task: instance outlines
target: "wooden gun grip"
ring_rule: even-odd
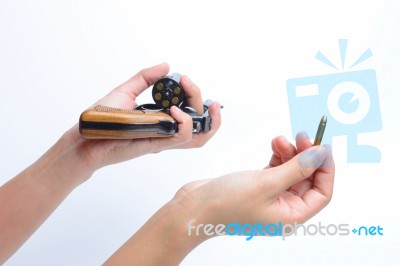
[[[133,139],[142,138],[163,137],[167,137],[171,136],[177,132],[177,122],[170,116],[164,112],[154,111],[131,110],[114,108],[99,105],[83,112],[80,117],[79,124],[79,129],[82,136],[89,139]]]

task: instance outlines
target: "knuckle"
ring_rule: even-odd
[[[309,177],[309,172],[308,174],[307,168],[302,167],[298,165],[297,168],[298,166],[298,170],[302,178],[305,179]]]
[[[151,83],[151,82],[146,74],[147,74],[147,69],[143,69],[139,72],[138,73],[138,78],[142,80],[147,86],[148,87],[150,87]]]
[[[175,193],[175,197],[181,197],[187,195],[189,190],[190,190],[189,187],[190,187],[190,183],[184,185]]]
[[[294,175],[298,174],[296,175],[300,174],[301,178],[304,179],[308,178],[309,176],[309,172],[307,167],[301,166],[297,161],[292,163],[291,162],[292,167],[291,171]]]
[[[324,202],[325,205],[327,205],[331,202],[332,198],[332,193],[328,193],[330,194],[326,195]]]

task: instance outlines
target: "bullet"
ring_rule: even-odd
[[[320,145],[322,141],[323,135],[326,127],[327,119],[326,115],[324,115],[321,119],[319,124],[316,136],[314,142],[313,146]]]

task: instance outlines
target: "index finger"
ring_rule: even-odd
[[[127,94],[134,101],[138,95],[148,88],[153,84],[159,79],[167,74],[169,70],[169,66],[166,62],[158,65],[148,68],[142,70],[135,75],[127,81],[119,86],[113,91],[115,91]]]
[[[184,145],[179,146],[179,148],[189,148],[200,147],[204,145],[209,139],[213,137],[220,127],[221,125],[221,119],[220,104],[217,102],[213,102],[210,106],[208,110],[211,118],[211,130],[207,132],[201,132],[198,134],[193,134],[193,138],[191,142],[183,144]]]
[[[283,191],[296,184],[308,178],[315,172],[327,161],[330,150],[324,146],[315,146],[297,155],[287,162],[283,164],[276,167],[264,170],[262,171],[269,171],[270,178],[265,180],[267,186],[270,181],[274,183],[276,188],[275,192],[279,195]]]
[[[203,102],[200,89],[199,89],[197,85],[192,82],[185,74],[183,77],[182,75],[180,82],[182,85],[186,95],[187,105],[195,109],[196,111],[199,115],[203,115],[204,112],[203,107]]]
[[[283,136],[279,136],[275,138],[274,138],[271,143],[271,147],[273,151],[273,155],[272,155],[268,166],[264,167],[266,169],[280,165],[286,162],[292,158],[297,154],[296,152],[296,148]]]

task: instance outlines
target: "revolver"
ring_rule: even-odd
[[[211,128],[211,118],[208,113],[208,108],[212,101],[208,100],[203,103],[204,115],[199,115],[193,108],[186,106],[186,99],[184,91],[180,83],[181,74],[175,73],[164,77],[155,82],[152,89],[152,96],[155,104],[144,104],[139,106],[134,109],[120,109],[99,105],[84,111],[81,115],[79,121],[79,130],[81,135],[88,139],[129,139],[169,137],[178,132],[178,124],[170,115],[169,111],[172,106],[176,106],[191,116],[193,121],[193,133],[208,132]]]

